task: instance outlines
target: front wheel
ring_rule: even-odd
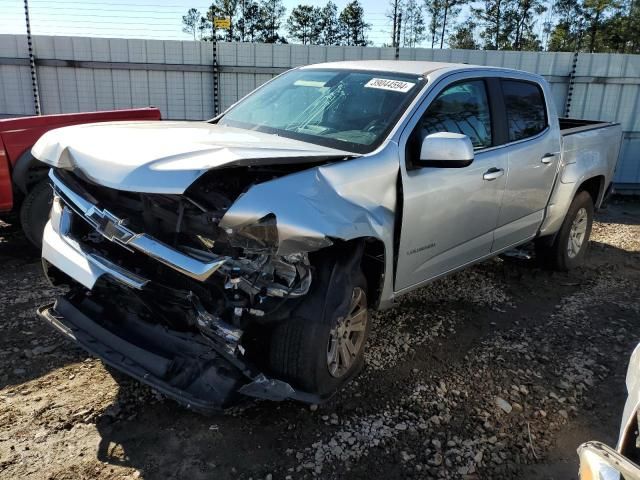
[[[591,195],[586,191],[581,191],[575,197],[571,204],[561,227],[552,244],[547,243],[543,237],[536,242],[536,253],[545,265],[560,271],[568,271],[583,264],[588,246],[594,215],[594,205]]]
[[[349,258],[344,261],[324,261],[316,271],[311,290],[290,318],[278,325],[272,333],[270,352],[271,369],[278,376],[301,390],[326,398],[356,375],[364,365],[364,350],[370,326],[366,280],[358,265]]]

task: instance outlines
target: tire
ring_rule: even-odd
[[[571,204],[561,227],[552,243],[543,238],[536,241],[536,253],[544,266],[560,271],[567,271],[583,265],[587,250],[594,216],[594,206],[592,196],[586,191],[580,191],[576,195]]]
[[[276,326],[272,333],[269,357],[272,372],[298,389],[325,399],[356,375],[364,364],[364,350],[370,326],[367,297],[367,282],[359,266],[361,255],[354,255],[352,250],[351,255],[338,259],[324,258],[315,264],[320,266],[315,272],[311,290],[289,318]],[[350,363],[343,361],[346,355]]]
[[[38,249],[42,249],[42,239],[45,226],[49,218],[53,198],[51,186],[47,180],[42,180],[31,189],[23,201],[20,211],[20,219],[22,228],[28,240]]]

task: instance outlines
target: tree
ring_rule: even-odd
[[[263,42],[268,43],[286,43],[286,39],[279,34],[283,19],[286,13],[286,9],[283,4],[283,0],[261,0],[259,11],[259,16],[258,39]]]
[[[386,16],[388,18],[392,21],[392,39],[391,46],[394,47],[396,46],[397,38],[398,23],[400,15],[402,11],[402,4],[401,0],[390,0],[389,4],[390,10],[387,11]]]
[[[584,21],[582,9],[582,5],[580,0],[556,0],[552,8],[553,16],[557,19],[557,23],[550,29],[550,34],[548,48],[551,51],[576,51],[581,34]]]
[[[353,0],[345,6],[339,17],[342,42],[347,45],[366,46],[368,42],[366,39],[366,32],[371,26],[364,21],[364,11],[358,0]]]
[[[322,30],[321,17],[321,8],[308,5],[297,5],[292,11],[287,21],[287,29],[292,37],[300,41],[303,45],[310,44],[318,44]]]
[[[405,9],[403,13],[402,28],[403,45],[410,48],[414,48],[424,40],[426,36],[425,33],[426,29],[424,17],[421,10],[418,5],[417,0],[406,0]]]
[[[483,48],[488,49],[511,49],[512,45],[511,38],[515,28],[516,15],[514,9],[514,0],[483,0],[480,7],[472,7],[472,12],[479,21],[480,26],[484,28],[480,35],[484,42]]]
[[[518,0],[515,17],[515,36],[513,46],[513,50],[540,50],[539,41],[533,31],[536,18],[546,11],[547,7],[543,4],[542,0]]]
[[[622,49],[621,53],[631,53],[636,54],[640,53],[640,5],[638,0],[630,0],[627,9],[627,20],[624,29],[624,36],[625,40]]]
[[[603,22],[602,27],[601,44],[598,51],[604,51],[635,54],[640,53],[640,6],[637,0],[625,0],[625,3],[610,17]]]
[[[182,16],[183,32],[188,34],[193,35],[193,41],[197,40],[197,36],[201,41],[208,27],[207,19],[203,17],[199,11],[195,7],[188,10],[186,15]]]
[[[479,48],[474,36],[474,33],[477,26],[470,18],[468,20],[457,25],[452,35],[449,36],[447,42],[450,48],[455,49],[472,49],[474,50]]]
[[[439,42],[440,25],[442,24],[444,10],[443,7],[443,0],[424,0],[425,9],[429,15],[430,19],[428,30],[431,37],[431,48],[434,48],[435,44]]]
[[[587,33],[589,40],[588,52],[593,52],[597,51],[597,44],[605,15],[612,9],[619,8],[620,6],[617,0],[583,0],[583,12],[585,20]]]
[[[469,2],[469,0],[441,0],[441,8],[442,18],[441,23],[440,44],[440,48],[443,49],[444,39],[446,34],[447,24],[448,19],[452,17],[456,17],[460,12],[461,6]]]
[[[549,50],[558,51],[573,51],[577,50],[590,52],[626,51],[627,45],[636,43],[638,29],[630,28],[637,22],[632,19],[637,13],[633,0],[626,4],[620,3],[626,0],[556,0],[553,8],[558,20],[551,30],[549,45]]]
[[[258,4],[253,0],[240,0],[239,5],[239,13],[240,17],[237,22],[236,28],[238,39],[243,42],[248,41],[253,43],[256,39],[257,33],[260,21],[260,10]]]
[[[336,4],[330,1],[322,9],[320,15],[320,22],[321,30],[320,43],[324,45],[338,45],[340,42],[340,25],[339,23]]]

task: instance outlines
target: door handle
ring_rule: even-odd
[[[489,169],[488,171],[483,174],[483,179],[488,181],[492,181],[504,175],[504,171],[503,169],[499,169],[494,167],[494,168]]]
[[[541,159],[541,162],[544,164],[550,164],[557,154],[558,153],[545,153]]]

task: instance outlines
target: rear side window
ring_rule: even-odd
[[[503,95],[506,107],[507,118],[509,130],[509,141],[515,141],[534,136],[543,131],[547,126],[546,107],[542,91],[539,86],[533,83],[513,80],[503,80],[502,85]]]

